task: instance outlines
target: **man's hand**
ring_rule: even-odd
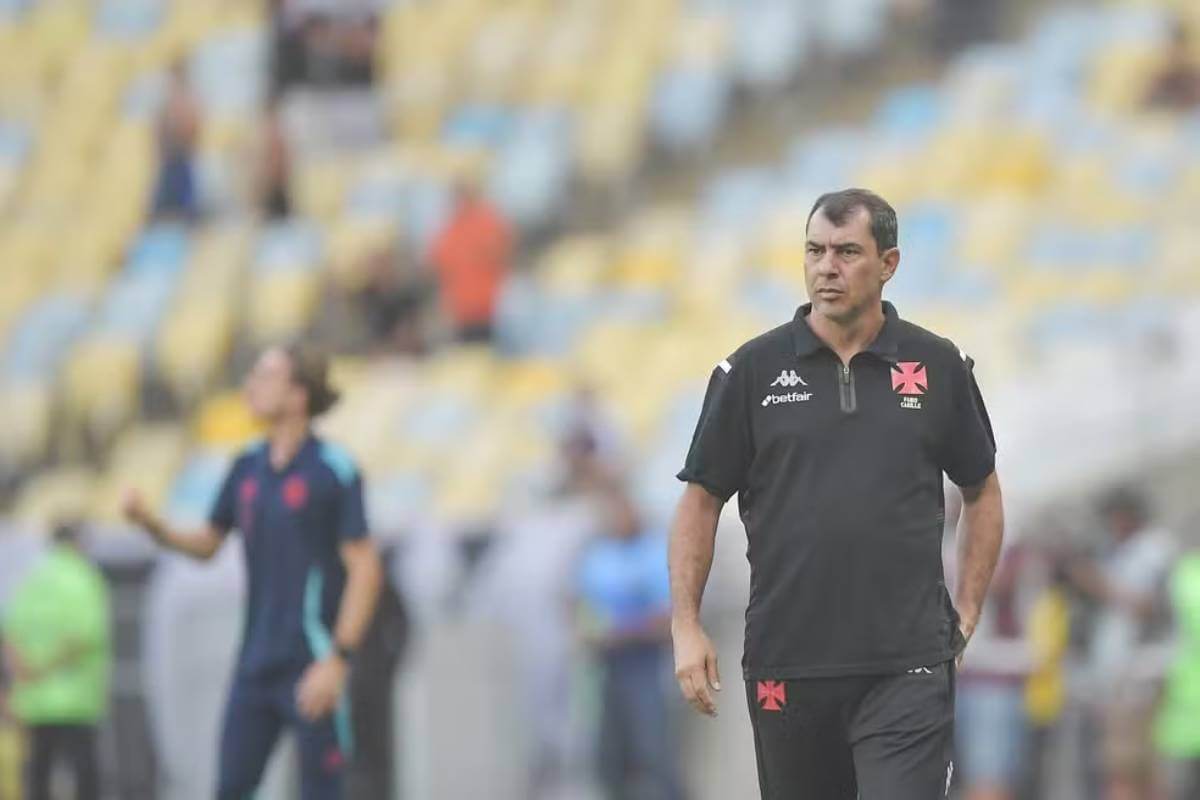
[[[142,493],[136,488],[128,488],[122,493],[121,504],[121,510],[124,517],[130,522],[140,526],[145,526],[150,515]]]
[[[297,705],[302,716],[311,721],[315,721],[333,712],[339,702],[348,672],[348,666],[338,655],[332,655],[325,659],[310,665],[301,678],[297,687]]]
[[[716,651],[711,641],[698,622],[672,623],[672,633],[676,670],[675,674],[683,696],[697,710],[714,718],[717,714],[717,710],[714,692],[721,691]]]

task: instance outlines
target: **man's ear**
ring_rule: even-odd
[[[900,260],[900,252],[897,247],[893,247],[883,253],[882,260],[884,266],[881,277],[882,283],[886,284],[894,275],[898,268]]]

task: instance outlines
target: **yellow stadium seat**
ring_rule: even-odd
[[[89,434],[105,440],[134,415],[139,405],[141,382],[139,350],[135,343],[125,338],[97,335],[86,339],[75,347],[68,358],[64,374],[64,409],[70,421],[80,423]]]
[[[354,171],[344,159],[321,159],[300,164],[295,172],[292,185],[292,194],[296,202],[297,210],[306,216],[325,221],[331,221],[341,212],[348,185]]]
[[[205,228],[199,232],[184,281],[183,294],[187,296],[201,292],[208,292],[220,297],[227,297],[242,272],[248,255],[252,231],[249,226],[234,224]]]
[[[1051,156],[1048,143],[1043,135],[1033,131],[1012,131],[1002,137],[987,161],[981,165],[981,189],[986,190],[1031,195],[1041,190],[1046,184],[1051,172]]]
[[[583,115],[578,143],[579,168],[583,178],[592,184],[604,187],[617,187],[631,175],[636,165],[641,143],[641,119],[644,113],[635,106],[623,104],[592,105]]]
[[[217,394],[204,403],[197,413],[193,425],[197,446],[221,450],[232,450],[263,434],[262,426],[253,418],[240,393],[234,390]]]
[[[486,391],[497,373],[500,363],[493,349],[485,345],[459,345],[446,350],[437,358],[427,364],[424,376],[424,386],[431,390],[447,390],[460,391],[468,395]]]
[[[159,373],[178,399],[193,400],[215,381],[231,350],[234,334],[234,318],[232,305],[227,298],[209,299],[201,297],[198,301],[185,302],[168,315],[156,343],[156,354]]]
[[[249,332],[255,344],[262,345],[294,337],[306,328],[312,320],[319,299],[320,287],[316,275],[302,270],[285,270],[252,278],[246,313]]]
[[[138,425],[123,433],[115,443],[110,453],[107,467],[95,488],[91,502],[91,514],[93,518],[109,521],[118,521],[121,495],[128,488],[134,487],[141,491],[153,507],[159,507],[163,504],[182,461],[186,445],[186,437],[181,427],[175,424]]]
[[[52,77],[86,40],[90,29],[90,10],[85,3],[57,2],[37,4],[31,14],[27,28],[28,44],[43,74]]]
[[[597,235],[566,236],[552,245],[542,257],[537,274],[539,282],[544,289],[554,294],[585,294],[593,291],[599,286],[608,266],[611,253],[611,245],[606,237]]]
[[[993,194],[974,201],[966,207],[965,222],[961,230],[959,249],[960,262],[965,266],[976,265],[1000,265],[1013,262],[1025,240],[1025,235],[1031,220],[1031,209],[1028,203],[1015,195]]]
[[[682,209],[665,207],[647,210],[625,235],[612,267],[611,277],[614,281],[635,286],[660,287],[671,285],[681,278],[684,248],[691,240],[692,220],[689,213]]]
[[[91,506],[91,499],[97,479],[94,471],[81,467],[67,467],[41,474],[32,479],[20,494],[16,502],[14,516],[25,523],[44,526],[51,525],[60,520],[85,519]]]
[[[1104,111],[1121,113],[1130,111],[1140,103],[1148,88],[1155,68],[1163,59],[1161,48],[1150,44],[1131,43],[1107,47],[1095,59],[1088,93],[1088,97],[1095,106]]]
[[[534,359],[523,359],[506,363],[502,369],[496,383],[496,394],[502,403],[513,407],[524,408],[566,391],[568,385],[567,376],[563,365],[554,361]]]
[[[44,457],[49,452],[53,418],[53,395],[51,387],[44,383],[22,383],[0,387],[0,405],[6,410],[0,417],[0,449],[5,459],[20,464],[28,464]]]
[[[331,276],[343,291],[352,292],[362,289],[369,279],[370,258],[394,245],[400,231],[394,220],[384,217],[354,217],[340,221],[331,232],[327,257]]]
[[[501,476],[475,473],[460,472],[438,483],[432,511],[435,518],[453,527],[484,524],[494,519],[499,508]]]

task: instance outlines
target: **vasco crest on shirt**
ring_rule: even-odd
[[[922,408],[921,397],[928,391],[929,385],[926,368],[922,362],[912,361],[900,361],[893,366],[891,374],[893,388],[901,398],[900,403],[901,408],[918,410]]]

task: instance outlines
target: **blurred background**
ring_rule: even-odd
[[[899,210],[902,265],[887,294],[904,316],[948,336],[971,355],[996,428],[1009,517],[1008,546],[959,683],[959,798],[1200,798],[1200,115],[1200,5],[1192,1],[838,0],[0,0],[0,633],[9,651],[0,698],[30,679],[18,649],[83,636],[95,649],[63,657],[108,688],[77,700],[79,722],[97,726],[102,798],[195,800],[211,797],[218,721],[240,624],[243,568],[236,545],[204,567],[159,552],[119,520],[120,489],[136,484],[179,525],[203,522],[232,453],[257,434],[237,390],[252,356],[267,343],[303,336],[333,351],[344,401],[320,427],[355,452],[367,476],[369,522],[387,557],[390,589],[351,684],[363,747],[352,767],[351,798],[756,798],[753,744],[737,677],[747,585],[744,534],[733,510],[724,516],[703,619],[720,646],[727,689],[717,721],[689,715],[676,696],[664,637],[656,670],[622,667],[622,625],[662,631],[666,524],[681,489],[676,480],[712,366],[749,337],[789,319],[803,297],[804,218],[819,193],[856,184],[878,191]],[[17,799],[34,721],[16,704],[0,701],[0,799]],[[286,747],[276,756],[263,797],[297,797]],[[50,579],[44,566],[80,549],[93,566]]]

